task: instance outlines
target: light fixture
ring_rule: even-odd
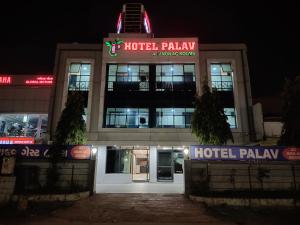
[[[184,149],[184,154],[187,155],[189,154],[189,149],[187,148]]]
[[[92,153],[94,156],[97,152],[97,148],[93,147],[95,148],[92,148]]]

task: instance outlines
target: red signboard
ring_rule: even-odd
[[[77,145],[79,146],[75,146],[71,149],[70,153],[72,158],[75,159],[89,159],[91,156],[91,150],[89,146]]]
[[[53,85],[53,76],[38,76],[34,79],[29,79],[25,80],[25,84],[28,85]]]
[[[12,77],[10,76],[4,75],[0,75],[0,85],[10,85],[12,82]]]
[[[194,51],[195,49],[196,43],[193,41],[187,42],[189,41],[179,42],[163,42],[159,43],[153,42],[131,42],[127,41],[125,42],[124,43],[124,50],[127,51]]]
[[[34,138],[32,137],[0,137],[0,144],[34,144]]]

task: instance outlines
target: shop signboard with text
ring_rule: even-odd
[[[103,54],[104,58],[108,59],[133,58],[156,58],[164,58],[168,57],[175,58],[192,58],[198,56],[198,38],[137,38],[105,38],[103,45]]]
[[[14,145],[8,144],[6,145],[0,145],[0,158],[5,157],[14,157],[22,159],[45,159],[49,158],[49,151],[50,145]],[[66,145],[68,146],[64,146],[60,147],[62,148],[63,157],[67,159],[75,160],[82,159],[91,159],[91,148],[93,148],[89,145]]]
[[[270,146],[266,147],[260,146],[253,146],[249,147],[243,146],[212,146],[199,145],[195,146],[191,146],[190,151],[190,155],[192,160],[209,160],[232,161],[256,161],[260,160],[265,161],[300,161],[300,148],[294,147]]]

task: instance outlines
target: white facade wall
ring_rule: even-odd
[[[148,192],[155,193],[184,193],[184,179],[183,174],[174,174],[173,182],[157,182],[157,146],[187,146],[198,144],[190,129],[162,128],[103,128],[104,105],[106,81],[106,65],[109,63],[147,64],[180,63],[191,63],[195,64],[195,72],[197,93],[201,94],[201,85],[206,78],[210,83],[210,63],[231,63],[234,71],[234,98],[238,125],[236,129],[232,129],[233,135],[235,140],[234,144],[248,144],[253,135],[252,112],[252,104],[249,75],[246,54],[246,47],[241,44],[225,44],[211,45],[201,44],[197,48],[195,56],[158,56],[154,57],[150,54],[146,52],[135,55],[131,53],[125,52],[120,53],[118,57],[109,57],[106,45],[94,44],[58,44],[56,59],[55,73],[57,80],[51,103],[52,106],[50,111],[51,131],[53,133],[66,100],[68,79],[67,74],[67,69],[71,62],[87,62],[91,63],[93,67],[91,77],[91,83],[89,93],[89,99],[87,120],[88,138],[88,143],[98,147],[95,180],[95,192],[109,192],[144,193]],[[116,146],[148,146],[150,150],[149,163],[149,182],[137,183],[132,181],[132,174],[105,174],[107,146]],[[144,39],[150,37],[146,35],[138,35],[129,39],[136,40],[167,41],[171,39]],[[111,38],[103,40],[113,40],[118,36],[112,35]],[[198,40],[194,38],[186,38],[189,40]]]

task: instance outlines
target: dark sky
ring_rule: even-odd
[[[240,1],[186,0],[182,1],[158,0],[131,1],[111,0],[58,1],[50,0],[18,1],[10,0],[4,4],[1,0],[0,27],[0,73],[20,74],[45,73],[52,73],[55,55],[55,48],[57,43],[101,43],[103,37],[106,37],[109,32],[115,32],[115,26],[118,14],[124,2],[143,2],[149,15],[154,33],[156,37],[181,37],[198,36],[200,43],[231,43],[242,42],[247,44],[253,96],[275,96],[280,92],[285,78],[300,75],[300,62],[299,8],[295,3],[288,1],[273,2],[262,1]]]

